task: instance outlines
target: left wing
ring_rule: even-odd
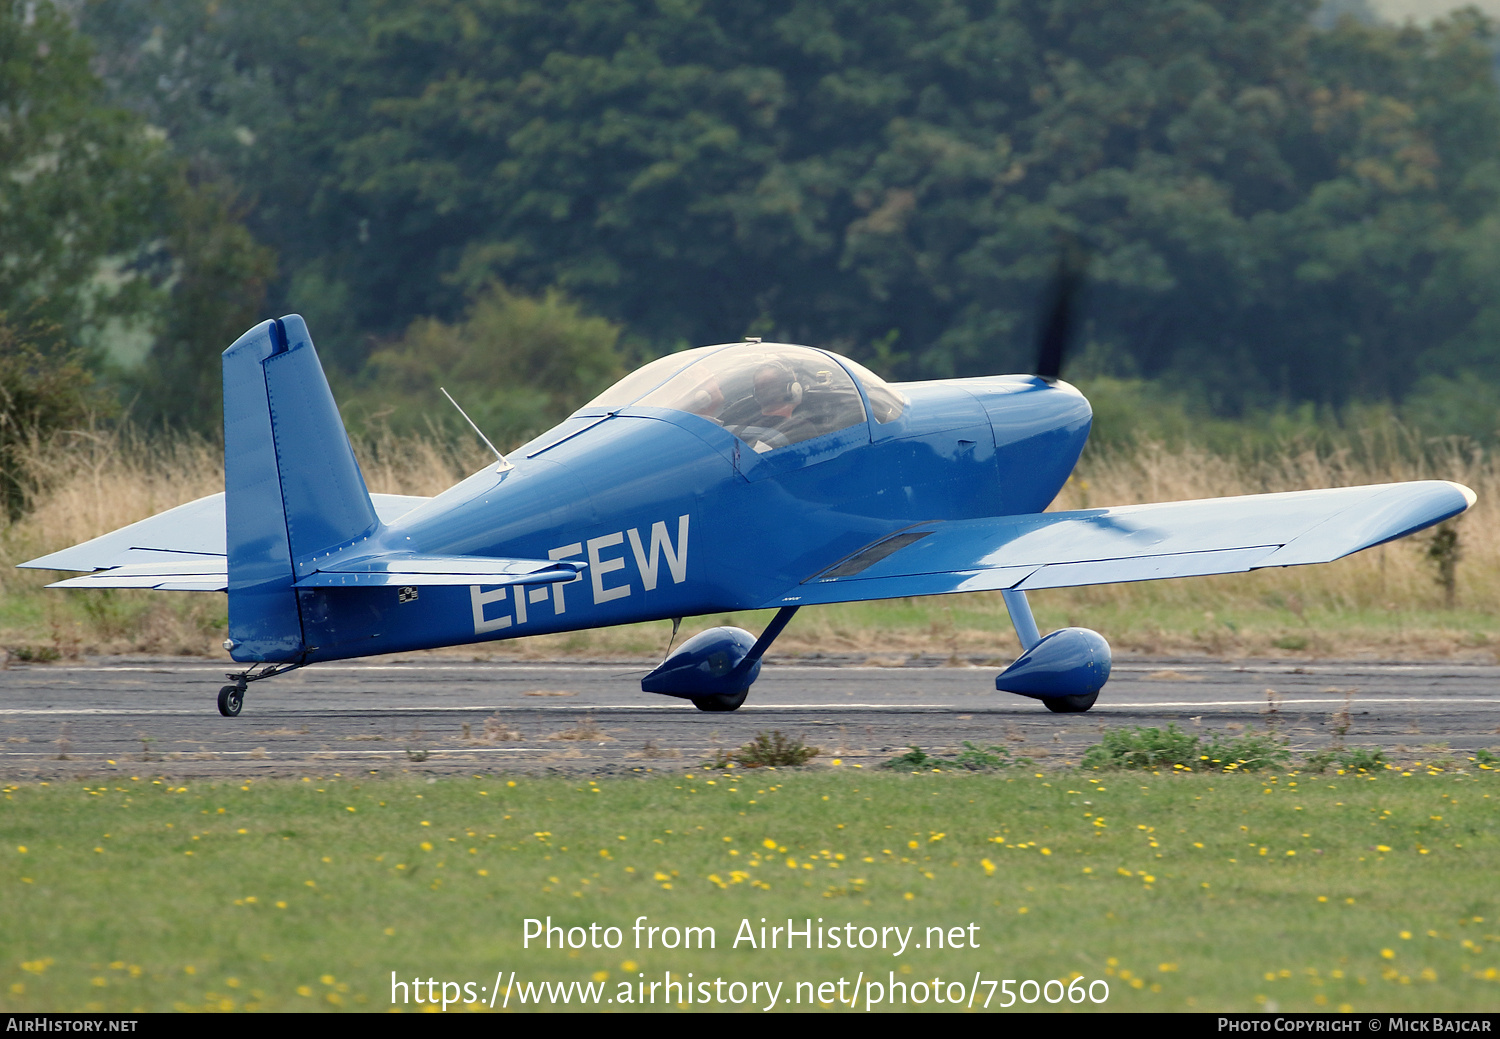
[[[768,608],[983,590],[1062,587],[1238,572],[1267,567],[1325,562],[1410,534],[1465,511],[1476,499],[1467,486],[1441,481],[1425,481],[917,524],[879,540],[762,605]]]

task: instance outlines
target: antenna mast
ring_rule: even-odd
[[[497,458],[498,462],[497,472],[506,471],[514,467],[493,444],[448,392],[441,386],[440,390],[480,438]]]

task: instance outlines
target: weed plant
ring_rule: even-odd
[[[951,757],[939,757],[928,754],[916,746],[911,746],[907,752],[885,762],[883,767],[898,771],[941,771],[945,769],[958,769],[972,771],[992,771],[1015,767],[1032,767],[1034,763],[1031,758],[1013,756],[1007,747],[1000,745],[992,745],[986,748],[980,748],[970,741],[963,741],[964,750]]]
[[[1100,743],[1085,751],[1081,763],[1082,768],[1096,770],[1119,769],[1142,770],[1176,769],[1200,771],[1256,771],[1283,766],[1291,757],[1286,741],[1270,735],[1253,733],[1231,737],[1214,733],[1206,744],[1197,736],[1182,732],[1172,723],[1165,728],[1125,727],[1104,731]]]
[[[964,741],[963,745],[965,749],[955,756],[953,763],[959,767],[973,771],[987,771],[1008,768],[1014,765],[1029,766],[1033,763],[1030,758],[1014,758],[1004,745],[992,745],[986,748],[981,748],[969,741]]]
[[[1195,769],[1206,766],[1227,771],[1258,771],[1285,767],[1292,757],[1286,740],[1267,734],[1252,733],[1230,737],[1214,733],[1203,746]]]
[[[714,761],[705,763],[704,767],[725,769],[740,766],[746,768],[774,768],[803,766],[821,753],[821,748],[806,745],[800,737],[788,737],[778,730],[768,731],[762,730],[750,741],[734,752],[727,753],[720,751]]]
[[[1304,767],[1309,772],[1323,772],[1333,769],[1341,772],[1372,772],[1393,767],[1387,762],[1384,749],[1377,747],[1333,747],[1308,756]],[[1480,764],[1489,764],[1483,756],[1490,753],[1482,748],[1475,757]]]
[[[913,744],[907,752],[884,763],[884,767],[895,770],[910,771],[939,768],[945,762],[928,754]]]

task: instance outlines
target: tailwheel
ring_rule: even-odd
[[[248,683],[280,675],[304,667],[304,661],[276,662],[266,663],[259,671],[249,670],[242,672],[229,672],[225,675],[233,683],[220,688],[217,702],[220,713],[226,717],[234,717],[240,714]],[[226,640],[226,648],[230,648],[232,644],[231,640]]]
[[[218,694],[218,708],[221,715],[228,717],[237,717],[242,710],[245,686],[236,684],[223,686]]]
[[[691,698],[693,703],[698,710],[705,712],[731,712],[737,710],[744,702],[748,694],[748,687],[733,694],[718,694]]]
[[[1058,713],[1082,713],[1088,711],[1096,702],[1098,695],[1097,691],[1092,693],[1067,696],[1042,698],[1044,703],[1051,712]]]

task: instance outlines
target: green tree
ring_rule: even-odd
[[[349,212],[347,200],[328,195],[328,175],[337,163],[332,149],[349,130],[339,128],[348,77],[366,61],[366,15],[363,0],[91,0],[80,9],[80,26],[100,45],[96,64],[114,99],[165,133],[169,147],[192,170],[192,181],[229,200],[233,222],[244,224],[255,242],[268,244],[279,263],[266,287],[271,312],[302,312],[316,336],[323,360],[355,370],[363,362],[375,331],[389,335],[431,308],[409,308],[387,317],[388,306],[367,300],[364,313],[354,313],[342,239],[360,237],[358,213]],[[352,250],[353,261],[370,258],[359,248]],[[371,310],[385,319],[369,320]]]
[[[755,334],[825,345],[900,365],[894,375],[930,377],[1025,369],[1061,239],[1090,256],[1081,325],[1097,356],[1116,358],[1120,375],[1155,379],[1230,413],[1270,402],[1401,398],[1428,371],[1456,378],[1496,371],[1500,317],[1488,291],[1500,269],[1500,111],[1489,22],[1470,11],[1423,28],[1314,17],[1314,0],[733,0],[670,5],[647,0],[196,0],[102,0],[88,9],[119,91],[167,128],[174,147],[220,164],[255,199],[252,227],[283,261],[272,304],[305,312],[327,353],[349,369],[420,315],[454,323],[477,290],[494,280],[534,295],[555,287],[659,349]]]
[[[138,415],[211,429],[218,425],[218,353],[261,315],[266,285],[274,273],[272,255],[249,236],[224,175],[189,175],[189,162],[163,146],[162,135],[137,114],[107,102],[103,85],[90,68],[90,46],[53,2],[20,3],[0,1],[0,310],[56,325],[64,340],[94,367],[109,371],[138,406]],[[44,370],[31,355],[12,375]]]
[[[164,216],[163,257],[167,295],[158,316],[158,331],[142,366],[123,375],[124,386],[133,403],[132,416],[149,424],[169,424],[211,432],[220,426],[222,412],[221,352],[249,328],[263,319],[267,285],[276,271],[273,251],[256,241],[242,221],[243,209],[225,181],[194,182],[184,174],[173,177]]]
[[[89,69],[89,43],[73,31],[66,15],[48,0],[0,2],[0,310],[55,321],[72,340],[96,343],[113,320],[134,321],[151,308],[151,283],[131,266],[149,239],[153,211],[158,201],[165,153],[138,118],[104,103],[102,88]]]
[[[25,511],[46,474],[38,472],[32,464],[36,449],[53,437],[86,425],[93,417],[108,413],[110,401],[99,392],[79,353],[65,346],[58,327],[38,318],[20,326],[13,324],[0,312],[0,505],[9,521],[14,523]]]
[[[481,290],[460,321],[451,324],[427,317],[413,323],[402,338],[376,351],[371,358],[367,384],[352,394],[340,395],[356,426],[382,422],[397,430],[427,430],[435,427],[467,432],[467,426],[441,394],[440,387],[448,389],[485,434],[503,450],[519,438],[542,432],[623,375],[618,325],[587,314],[555,288],[535,297],[513,293],[496,283]]]

